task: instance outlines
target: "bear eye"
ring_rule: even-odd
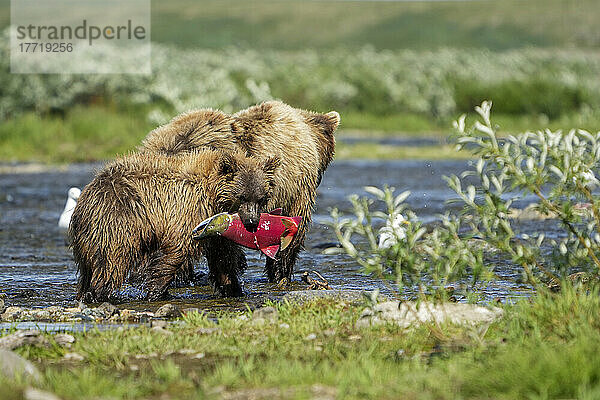
[[[228,175],[233,173],[233,170],[231,166],[227,164],[223,164],[221,167],[221,171],[224,175]]]

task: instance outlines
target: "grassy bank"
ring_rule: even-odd
[[[487,329],[450,326],[423,326],[411,331],[403,331],[391,325],[358,329],[354,325],[361,307],[324,300],[301,305],[278,304],[279,319],[275,323],[255,324],[249,313],[220,315],[218,325],[197,313],[185,317],[184,323],[170,326],[171,335],[151,330],[145,327],[75,334],[77,342],[68,351],[56,345],[49,348],[22,347],[18,352],[36,363],[44,372],[39,388],[53,392],[65,399],[96,397],[137,398],[157,398],[165,394],[170,398],[310,398],[319,395],[323,398],[427,398],[445,399],[468,398],[596,398],[600,392],[599,361],[595,355],[600,349],[600,298],[597,291],[578,291],[570,288],[559,294],[544,293],[505,308],[505,317]],[[26,383],[5,382],[0,387],[0,398],[19,399]],[[67,351],[83,355],[84,361],[67,361],[62,358]]]
[[[81,162],[111,159],[118,155],[134,150],[149,131],[156,127],[157,123],[149,121],[147,107],[134,107],[122,108],[115,105],[98,106],[77,106],[62,115],[41,115],[31,112],[9,119],[0,124],[0,160],[7,162],[27,162],[60,163]],[[470,157],[467,153],[458,152],[450,145],[411,147],[385,145],[373,143],[344,144],[344,137],[384,137],[403,136],[412,137],[427,136],[444,138],[452,133],[450,120],[438,121],[415,114],[400,114],[388,116],[378,116],[365,113],[349,112],[342,115],[342,123],[338,134],[337,159],[449,159]],[[506,134],[547,127],[551,129],[568,129],[574,125],[596,132],[600,126],[600,121],[593,116],[585,117],[578,115],[567,116],[548,121],[545,117],[496,115],[495,119]]]

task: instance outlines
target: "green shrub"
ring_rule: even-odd
[[[231,48],[222,50],[184,49],[153,43],[152,54],[152,74],[148,76],[109,74],[40,75],[32,74],[10,74],[9,41],[7,31],[0,38],[0,120],[29,111],[64,114],[77,105],[104,103],[121,107],[131,104],[152,108],[147,117],[154,123],[165,123],[175,114],[195,108],[210,107],[234,111],[265,100],[277,98],[299,107],[324,111],[355,112],[374,115],[410,114],[443,120],[461,111],[469,110],[483,98],[493,98],[503,112],[521,114],[545,114],[550,117],[600,107],[600,55],[582,50],[567,51],[527,49],[493,53],[484,50],[442,49],[416,52],[411,50],[379,51],[369,46],[358,50],[341,49],[325,51],[303,50],[290,52],[270,50],[246,50]]]
[[[543,114],[550,118],[555,119],[566,113],[579,111],[586,104],[594,101],[584,88],[567,84],[558,80],[545,80],[533,78],[529,80],[509,80],[493,84],[487,84],[483,82],[473,82],[465,81],[456,83],[454,97],[456,104],[457,111],[464,112],[469,112],[492,94],[496,112],[504,114],[519,115],[536,115]]]
[[[474,167],[458,176],[445,177],[449,186],[458,196],[454,201],[463,206],[459,214],[447,214],[441,217],[442,224],[427,230],[404,202],[409,192],[394,197],[393,189],[366,188],[368,192],[385,204],[386,212],[372,210],[373,199],[351,196],[354,217],[345,217],[336,209],[332,210],[333,228],[344,252],[370,272],[385,278],[393,277],[401,289],[405,284],[418,285],[422,293],[443,290],[446,283],[470,278],[474,285],[481,278],[489,278],[493,268],[490,262],[483,262],[486,254],[503,257],[521,268],[525,280],[534,286],[542,283],[557,286],[574,272],[581,279],[598,279],[600,268],[600,235],[596,232],[600,221],[600,199],[591,192],[600,182],[596,177],[600,153],[600,132],[595,135],[583,130],[572,130],[567,133],[549,131],[527,132],[501,139],[490,118],[491,102],[484,102],[476,109],[480,119],[467,129],[464,115],[455,123],[457,147],[478,157]],[[538,203],[535,208],[540,215],[555,219],[559,222],[559,230],[552,232],[552,238],[544,231],[529,234],[522,232],[511,216],[513,203],[529,195],[537,196]],[[392,232],[391,245],[381,245]],[[406,219],[410,225],[394,223]]]

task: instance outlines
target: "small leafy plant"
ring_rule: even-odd
[[[584,130],[527,132],[517,135],[501,136],[490,118],[492,102],[483,102],[476,110],[480,119],[467,128],[464,114],[455,123],[457,148],[472,154],[477,159],[473,168],[457,176],[443,177],[458,197],[453,200],[461,205],[461,212],[440,216],[441,224],[427,230],[405,203],[408,192],[395,196],[393,188],[378,189],[370,186],[365,190],[386,206],[386,211],[372,210],[373,199],[351,196],[354,217],[346,218],[336,209],[332,210],[333,227],[343,250],[368,272],[395,278],[399,287],[416,284],[422,292],[439,290],[447,283],[468,278],[474,286],[478,280],[491,278],[493,270],[492,263],[484,261],[487,254],[499,254],[521,268],[525,280],[534,286],[543,283],[556,287],[567,277],[597,278],[600,270],[600,236],[597,231],[600,220],[600,200],[592,191],[599,183],[595,173],[600,159],[600,132],[594,135]],[[551,238],[546,231],[523,233],[512,204],[532,195],[538,200],[531,208],[542,219],[552,219],[558,221],[558,228],[553,227]],[[397,224],[400,219],[406,219],[409,224]]]
[[[373,210],[374,199],[354,195],[350,198],[353,208],[354,218],[344,217],[337,208],[332,210],[333,221],[332,225],[344,252],[361,265],[367,273],[372,273],[385,279],[394,279],[399,289],[416,286],[421,294],[443,294],[448,283],[470,277],[471,283],[476,284],[481,277],[490,277],[489,270],[484,266],[482,249],[471,245],[465,237],[458,234],[464,227],[464,218],[449,214],[441,216],[441,225],[429,231],[404,202],[410,193],[406,191],[394,197],[394,188],[386,187],[382,190],[375,187],[365,187],[366,191],[374,196],[377,201],[384,204],[385,211]],[[353,237],[360,237],[356,247],[353,243]],[[375,227],[386,221],[379,229]]]

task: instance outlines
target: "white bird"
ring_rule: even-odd
[[[72,215],[78,199],[81,193],[80,189],[76,187],[71,187],[68,192],[68,197],[63,211],[59,218],[58,225],[60,229],[67,230],[69,226]]]
[[[383,249],[392,247],[394,245],[399,241],[406,239],[406,230],[405,226],[411,223],[401,214],[397,214],[396,216],[387,220],[386,225],[379,230],[379,240],[378,247]]]

